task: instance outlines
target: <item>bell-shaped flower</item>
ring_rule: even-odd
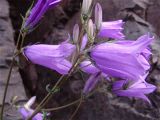
[[[138,81],[124,80],[117,81],[113,83],[112,89],[113,93],[117,94],[118,96],[122,96],[131,97],[140,98],[150,103],[150,101],[146,95],[153,92],[156,88],[157,87],[153,85],[145,82],[145,77],[141,77]]]
[[[58,4],[61,0],[38,0],[38,1],[28,14],[29,14],[28,17],[27,17],[25,22],[23,28],[24,29],[30,30],[34,28],[36,24],[37,24],[48,9]]]
[[[124,36],[122,32],[123,28],[124,27],[122,27],[124,23],[122,20],[118,20],[116,21],[106,22],[102,22],[101,28],[99,32],[98,36],[102,37],[106,37],[116,39],[124,39],[125,36]]]
[[[61,74],[67,74],[70,69],[72,65],[66,58],[70,56],[75,49],[75,46],[69,43],[63,43],[59,45],[49,45],[41,44],[28,46],[23,49],[23,53],[25,57],[33,63],[36,64],[41,65],[45,67],[49,68],[53,70],[55,70]]]
[[[34,111],[31,107],[35,101],[36,97],[35,96],[31,98],[24,106],[19,108],[19,110],[18,110],[21,115],[22,115],[23,119],[24,120],[25,120],[30,116],[31,116]],[[43,114],[42,113],[38,113],[31,119],[34,120],[43,120]]]
[[[113,42],[115,43],[108,42],[97,45],[90,50],[90,55],[91,59],[95,62],[96,66],[97,67],[103,72],[111,76],[116,77],[120,77],[120,78],[136,80],[140,78],[140,76],[143,76],[150,67],[150,65],[148,61],[148,58],[151,52],[149,51],[148,47],[151,43],[153,39],[154,38],[150,38],[149,35],[144,35],[140,37],[139,36],[138,40],[131,42],[132,41],[127,42],[123,41]]]

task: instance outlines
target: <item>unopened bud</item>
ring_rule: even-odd
[[[73,40],[76,44],[79,38],[79,25],[77,24],[76,23],[73,29]]]
[[[26,109],[30,109],[30,108],[34,103],[36,99],[36,96],[33,96],[33,98],[32,96],[24,106]]]
[[[91,3],[92,5],[92,0],[83,0],[82,7],[82,14],[87,15],[90,9]]]
[[[91,37],[93,37],[94,31],[94,25],[92,20],[90,19],[88,23],[88,29],[87,33],[88,31],[88,36]]]
[[[95,21],[96,29],[100,30],[99,29],[101,28],[102,22],[102,8],[100,4],[98,2],[95,7]]]

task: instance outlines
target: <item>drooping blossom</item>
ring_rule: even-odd
[[[33,63],[36,64],[41,65],[45,67],[49,68],[53,70],[55,70],[61,74],[67,74],[70,69],[72,65],[66,58],[70,56],[75,49],[75,46],[69,43],[63,43],[59,45],[47,45],[41,44],[28,46],[24,48],[23,52],[26,57],[29,60]]]
[[[36,97],[35,96],[33,97],[22,107],[20,107],[18,111],[19,111],[23,118],[23,120],[26,120],[31,114],[32,116],[32,114],[34,111],[31,107],[35,101]],[[31,119],[34,120],[43,120],[43,114],[42,113],[38,113]]]
[[[95,62],[96,66],[103,72],[111,76],[116,77],[120,77],[120,78],[136,80],[140,78],[140,76],[143,76],[150,67],[150,65],[148,61],[148,58],[150,54],[148,47],[151,43],[153,39],[154,38],[150,38],[149,35],[144,35],[140,37],[137,39],[139,40],[126,42],[125,41],[110,43],[108,42],[97,45],[91,49],[90,54],[91,59]]]
[[[119,96],[133,97],[140,98],[150,103],[150,101],[146,95],[153,92],[156,88],[157,87],[153,85],[146,82],[145,83],[145,79],[146,75],[145,77],[141,77],[138,81],[124,80],[122,80],[114,82],[113,87],[112,89],[113,93],[117,94]]]
[[[118,39],[124,39],[125,36],[124,36],[122,32],[123,28],[124,27],[122,27],[124,23],[122,20],[118,20],[116,21],[106,22],[102,22],[101,28],[99,32],[98,36],[103,37],[111,38]]]
[[[100,78],[101,73],[99,71],[98,73],[92,74],[86,82],[83,90],[83,93],[86,94],[92,91],[92,89],[96,86],[97,82],[101,79]]]
[[[46,12],[48,9],[58,4],[61,0],[38,0],[38,1],[35,5],[31,10],[30,12],[29,10],[29,14],[28,17],[27,17],[24,25],[23,28],[29,30],[35,27],[35,25],[39,22],[42,17]]]

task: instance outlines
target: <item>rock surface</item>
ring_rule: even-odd
[[[12,58],[13,52],[15,47],[14,42],[14,31],[12,27],[11,20],[9,16],[9,5],[7,1],[5,0],[0,0],[0,107],[2,104],[2,100],[7,78],[10,65]],[[4,119],[10,120],[14,118],[15,119],[19,119],[20,117],[17,113],[15,109],[11,109],[9,106],[10,103],[11,105],[11,99],[12,101],[13,97],[18,96],[17,102],[20,102],[26,99],[26,96],[24,88],[21,77],[19,73],[18,67],[15,65],[14,65],[9,86],[5,103],[5,116],[8,116]]]

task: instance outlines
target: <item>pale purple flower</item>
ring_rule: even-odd
[[[100,79],[101,72],[97,72],[99,73],[92,74],[86,82],[83,90],[83,93],[86,94],[92,91],[93,88],[94,90],[94,86],[95,87],[97,83]]]
[[[150,65],[148,61],[148,58],[150,54],[148,47],[151,43],[153,39],[154,38],[150,38],[149,35],[144,35],[140,37],[139,36],[138,40],[131,42],[132,41],[126,42],[124,41],[111,43],[108,42],[97,45],[92,49],[91,48],[90,55],[91,59],[95,62],[96,66],[97,67],[103,72],[111,76],[116,77],[120,77],[120,78],[136,80],[140,78],[140,76],[143,76],[150,67]]]
[[[124,27],[122,27],[124,23],[122,20],[118,20],[116,21],[106,22],[102,22],[101,28],[99,34],[97,34],[101,37],[107,37],[117,39],[123,39],[125,37],[122,32],[123,28]]]
[[[24,48],[23,52],[24,54],[32,63],[44,66],[45,67],[49,68],[53,70],[55,70],[61,74],[67,74],[70,69],[72,65],[66,58],[70,56],[75,49],[75,46],[71,44],[67,43],[63,43],[59,45],[47,45],[41,44],[28,46]]]
[[[34,97],[31,97],[27,103],[22,107],[21,106],[18,110],[22,116],[23,118],[23,120],[26,120],[31,114],[32,116],[32,114],[34,111],[31,107],[34,103],[36,99],[35,95]],[[43,114],[42,113],[38,113],[31,119],[34,120],[43,120]]]
[[[140,77],[142,78],[137,81],[125,80],[123,80],[117,81],[113,83],[112,91],[119,96],[134,97],[143,99],[148,102],[150,103],[150,101],[147,97],[146,94],[152,93],[156,88],[157,87],[153,85],[145,82],[145,77]]]
[[[19,108],[19,111],[23,118],[23,120],[25,120],[30,116],[31,116],[34,111],[33,109],[27,109],[23,107]],[[31,119],[34,120],[43,120],[43,114],[42,113],[38,113]]]
[[[25,22],[24,27],[22,28],[29,30],[34,28],[36,24],[37,24],[48,9],[58,4],[61,0],[38,0],[38,1],[35,5],[31,10],[29,13],[29,15]]]

